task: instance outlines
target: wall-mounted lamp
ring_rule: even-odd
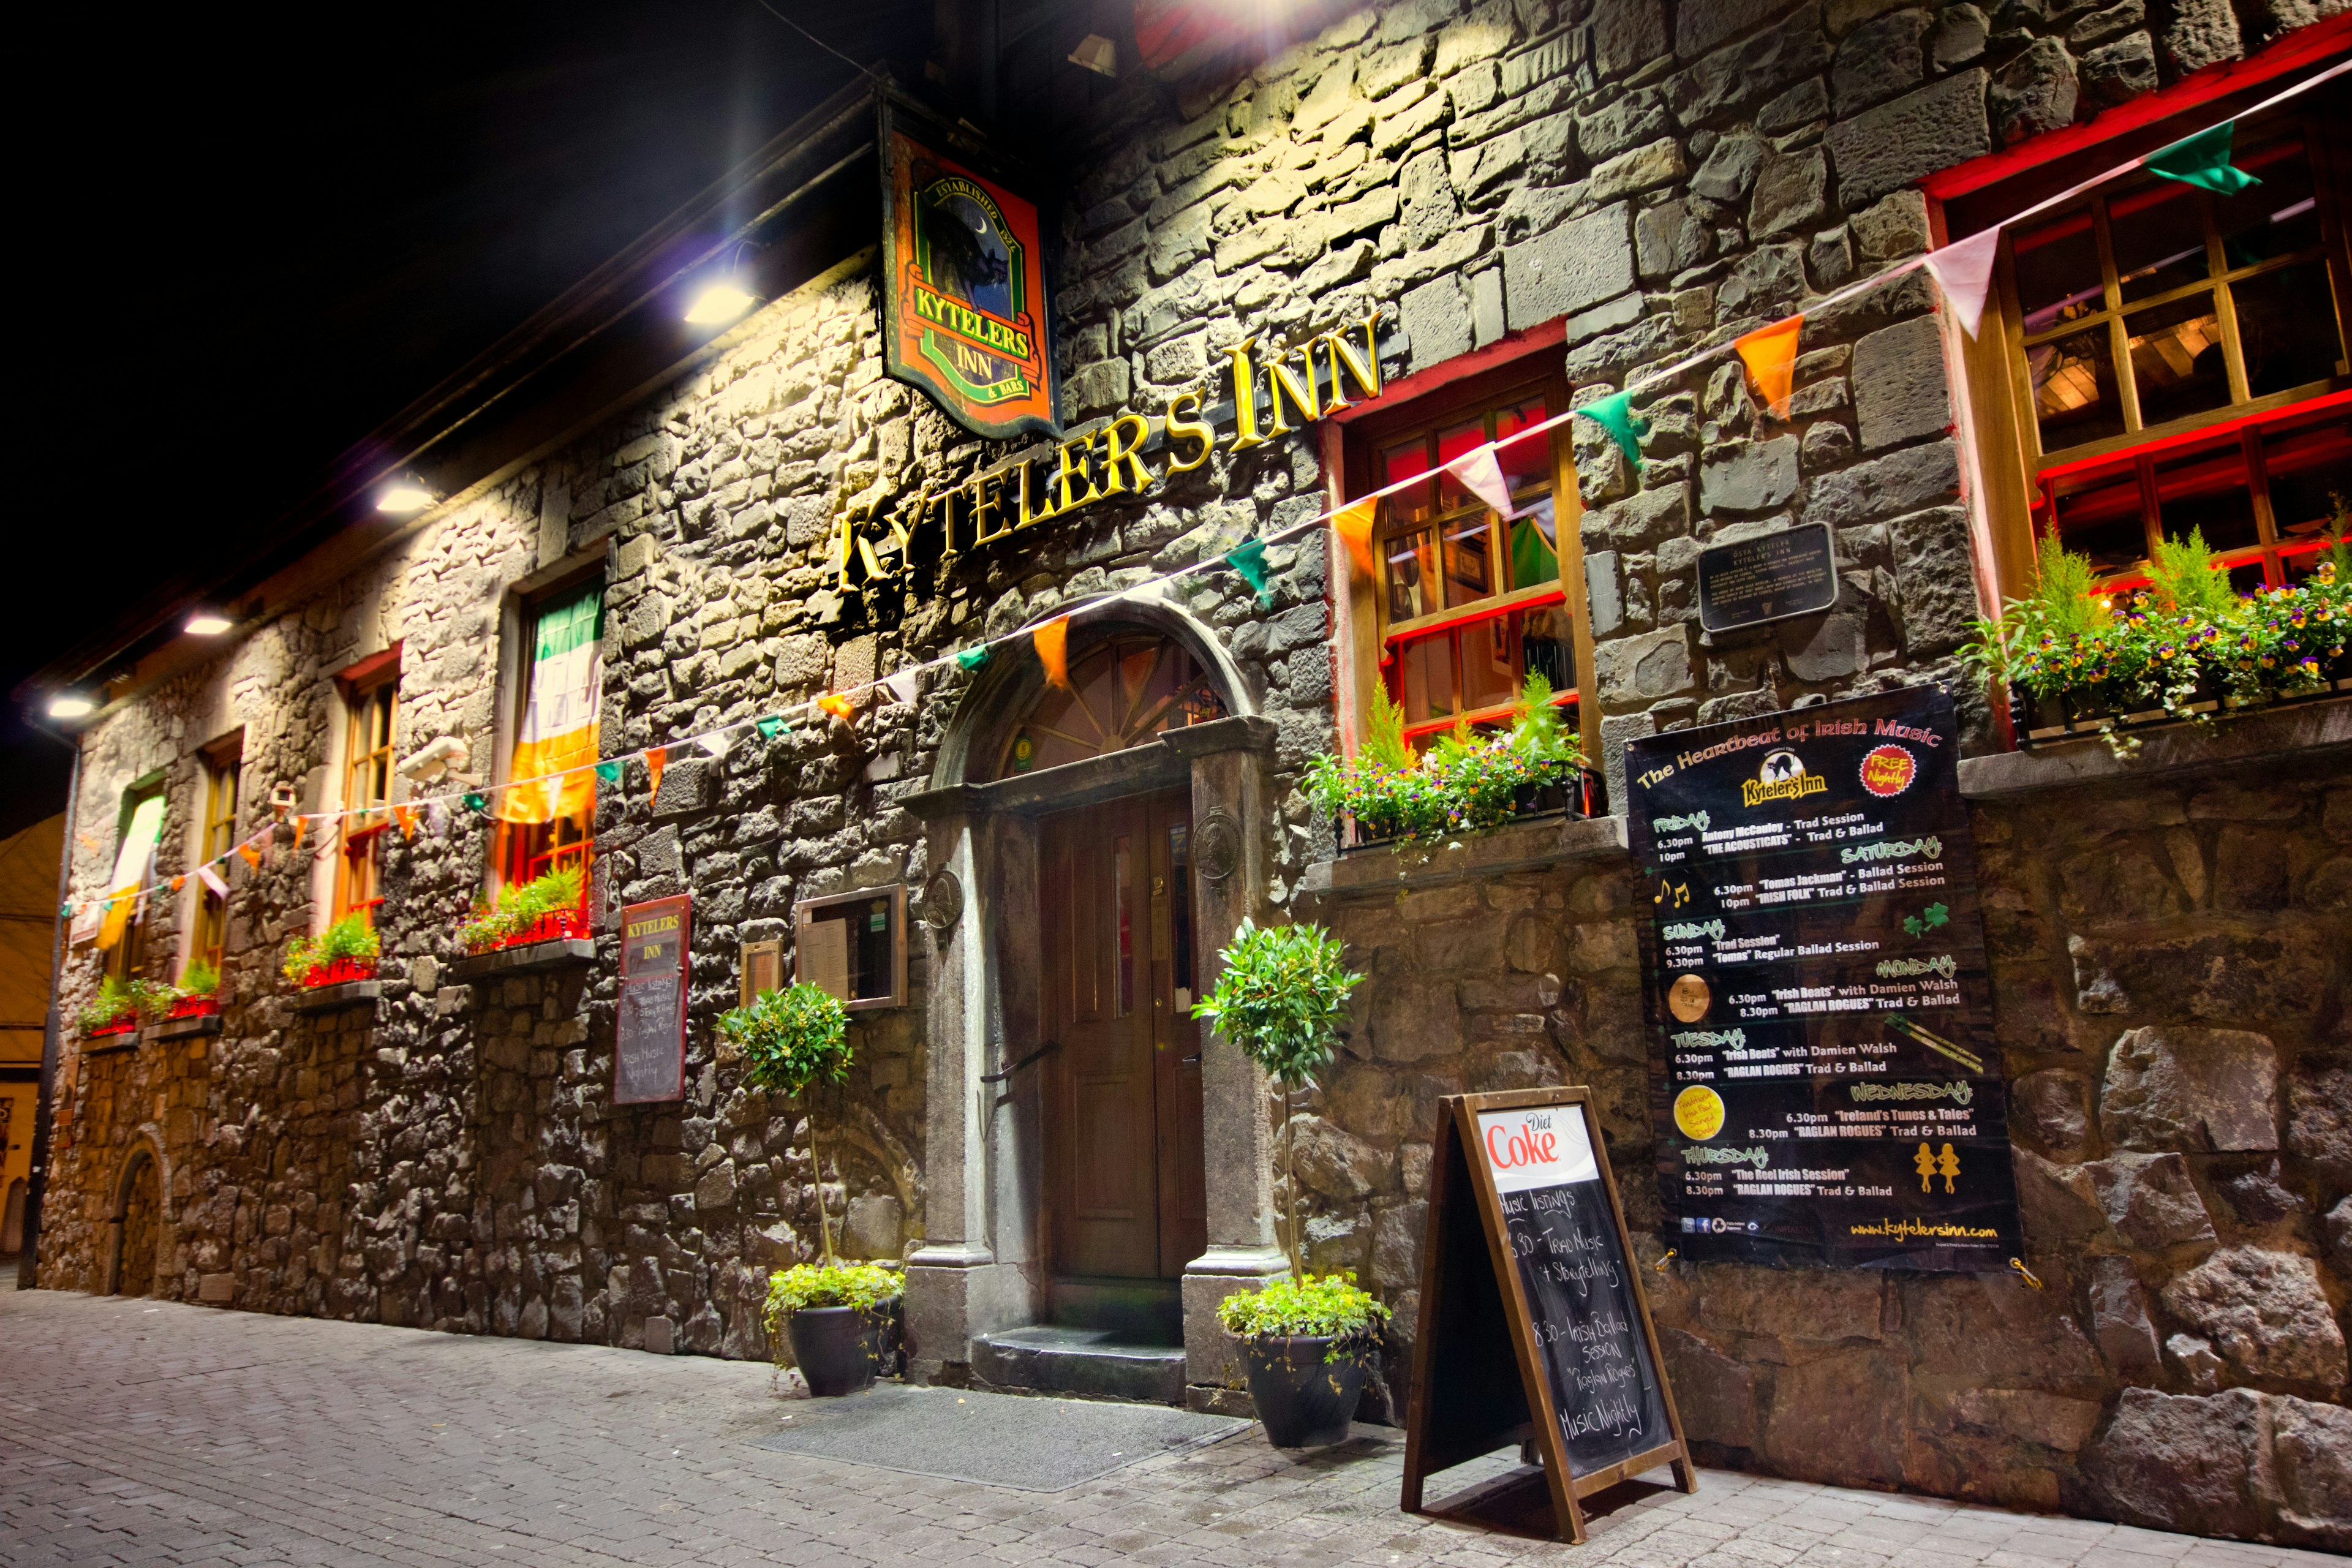
[[[48,716],[54,719],[67,720],[85,717],[95,711],[95,704],[88,698],[73,694],[63,694],[53,698],[47,710]]]
[[[731,277],[709,282],[698,292],[684,317],[685,322],[697,325],[719,325],[737,319],[758,303],[757,297],[743,289]]]
[[[217,636],[231,630],[234,622],[225,616],[208,610],[192,613],[184,626],[185,633],[200,636]]]
[[[395,483],[383,492],[377,503],[378,510],[393,514],[404,514],[421,511],[434,505],[436,499],[430,491],[416,484],[404,481]]]
[[[1116,79],[1118,75],[1116,43],[1111,39],[1101,35],[1088,34],[1067,58],[1070,62],[1106,77]]]

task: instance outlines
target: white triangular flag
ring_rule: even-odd
[[[898,670],[886,678],[883,683],[899,702],[912,704],[918,698],[918,683],[916,670],[910,667]]]
[[[695,743],[702,750],[713,757],[723,756],[731,745],[731,738],[727,731],[721,730],[709,732],[696,738]]]
[[[204,886],[216,897],[225,900],[228,897],[229,889],[225,879],[215,872],[211,863],[198,866],[195,874]]]
[[[1972,340],[1978,335],[1982,311],[1996,256],[2000,231],[1996,226],[1927,254],[1924,263],[1937,283],[1959,323]]]
[[[1513,512],[1508,485],[1500,469],[1494,449],[1490,447],[1482,447],[1446,465],[1446,468],[1469,490],[1503,517],[1508,518]]]

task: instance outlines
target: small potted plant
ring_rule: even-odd
[[[290,942],[281,969],[286,977],[309,989],[375,978],[380,951],[379,935],[362,914],[352,914],[336,921],[317,937],[297,937]]]
[[[780,1271],[772,1277],[768,1322],[780,1353],[787,1341],[813,1394],[832,1396],[869,1387],[901,1289],[896,1274],[868,1266],[843,1267],[834,1254],[814,1104],[804,1104],[818,1213],[822,1263]],[[745,1058],[747,1082],[804,1101],[817,1081],[844,1082],[852,1058],[845,1010],[838,1000],[815,985],[803,983],[761,992],[748,1005],[720,1016],[719,1031]]]
[[[79,1010],[79,1021],[85,1037],[92,1038],[107,1037],[133,1032],[140,1026],[142,995],[139,982],[126,982],[111,974],[102,977],[95,996]]]
[[[531,880],[504,889],[494,908],[478,901],[472,918],[459,927],[458,939],[472,954],[586,934],[583,900],[584,879],[581,867],[570,866],[554,868]]]
[[[1260,929],[1245,918],[1219,956],[1222,966],[1214,989],[1192,1009],[1282,1085],[1288,1223],[1283,1239],[1292,1278],[1257,1293],[1262,1305],[1247,1304],[1244,1295],[1220,1306],[1221,1320],[1240,1340],[1245,1380],[1270,1442],[1279,1447],[1319,1446],[1344,1439],[1387,1311],[1344,1277],[1312,1278],[1304,1271],[1291,1099],[1332,1060],[1351,992],[1363,977],[1345,969],[1343,943],[1312,923]]]
[[[219,969],[208,961],[201,958],[192,960],[184,970],[177,986],[172,988],[166,1013],[169,1019],[216,1016],[221,1008],[219,994],[222,977]]]

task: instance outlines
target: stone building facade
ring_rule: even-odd
[[[1015,1380],[1026,1327],[1133,1310],[1181,1345],[1171,1390],[1230,1404],[1233,1364],[1209,1309],[1280,1271],[1265,1083],[1223,1041],[1163,1033],[1160,1083],[1199,1112],[1153,1291],[1125,1298],[1062,1277],[1069,1090],[1052,1040],[1059,846],[1093,810],[1108,821],[1149,798],[1190,822],[1173,887],[1205,988],[1211,954],[1244,916],[1325,921],[1370,976],[1339,1068],[1297,1109],[1313,1263],[1353,1269],[1409,1323],[1437,1095],[1569,1080],[1594,1087],[1636,1229],[1655,1215],[1632,886],[1622,817],[1509,831],[1400,879],[1383,856],[1343,853],[1299,777],[1315,753],[1352,744],[1381,674],[1380,592],[1316,531],[1274,543],[1265,603],[1236,574],[1166,575],[1370,488],[1353,476],[1415,408],[1492,382],[1581,405],[1678,358],[1806,310],[1790,405],[1779,418],[1718,359],[1640,395],[1642,462],[1580,420],[1553,443],[1579,726],[1621,799],[1624,738],[1926,681],[1960,698],[2028,1242],[2020,1277],[1877,1277],[1666,1263],[1644,1242],[1672,1373],[1702,1453],[1732,1464],[2270,1539],[2352,1543],[2343,1321],[2352,1294],[2352,720],[2342,702],[2156,744],[2130,765],[2063,751],[2018,756],[1958,660],[1970,618],[2026,583],[2023,478],[1972,345],[1913,270],[1824,310],[1807,308],[1956,237],[1987,184],[1947,187],[1949,172],[2000,163],[2025,195],[2197,127],[2199,105],[2243,105],[2347,47],[2336,7],[2217,0],[2165,5],[1454,0],[1336,9],[1317,31],[1162,79],[1133,70],[1074,125],[1054,167],[1066,422],[1076,438],[1192,391],[1217,437],[1181,472],[1156,427],[1151,480],[987,549],[845,570],[843,522],[1034,460],[1055,446],[982,442],[881,370],[877,264],[854,246],[684,360],[658,388],[477,475],[412,526],[284,579],[227,645],[130,684],[88,726],[69,847],[78,896],[104,892],[128,795],[161,785],[167,885],[205,855],[207,768],[242,772],[241,831],[349,800],[351,671],[397,669],[395,752],[456,736],[492,784],[511,751],[520,637],[532,595],[564,582],[602,583],[602,749],[675,748],[658,779],[641,761],[595,804],[593,949],[468,957],[455,935],[484,886],[494,828],[464,808],[379,834],[381,977],[363,991],[306,998],[278,975],[289,939],[325,923],[343,841],[284,826],[250,872],[232,866],[218,1028],[152,1027],[118,1048],[68,1041],[55,1070],[49,1195],[39,1240],[43,1286],[157,1293],[254,1310],[745,1357],[767,1353],[760,1310],[768,1270],[812,1256],[820,1204],[846,1250],[904,1264],[908,1358],[921,1377]],[[904,886],[909,979],[903,1005],[858,1013],[856,1068],[807,1105],[747,1087],[712,1021],[739,997],[742,944],[779,942],[792,963],[801,904],[833,893]],[[1074,663],[1149,650],[1197,675],[1191,721],[1099,755],[1026,773],[1004,759],[1053,696],[1034,661],[1002,651],[973,671],[934,661],[1063,610]],[[614,1104],[618,940],[611,913],[656,897],[694,897],[683,1099]],[[1697,624],[1698,551],[1799,522],[1832,530],[1841,588],[1829,611],[1719,639]],[[1378,395],[1244,450],[1234,439],[1234,350],[1271,352],[1370,320]],[[846,716],[691,755],[692,738],[831,691],[860,691]],[[149,967],[174,970],[193,942],[202,886],[158,894],[141,919]],[[102,960],[77,948],[69,1003],[94,988]]]

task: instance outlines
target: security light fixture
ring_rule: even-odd
[[[64,694],[52,699],[47,710],[48,716],[55,719],[67,720],[86,717],[96,710],[94,703],[86,697],[71,694]]]
[[[435,498],[430,491],[416,484],[404,481],[395,483],[383,492],[377,504],[379,511],[394,514],[413,513],[427,509],[435,503]]]
[[[1070,62],[1106,77],[1118,79],[1117,47],[1113,40],[1098,34],[1088,34],[1067,58]]]
[[[756,297],[746,291],[730,278],[707,283],[695,297],[684,318],[688,324],[717,325],[736,320],[758,303]]]
[[[226,616],[208,611],[199,611],[192,614],[185,624],[184,630],[189,634],[210,637],[224,634],[231,629],[233,622]]]

